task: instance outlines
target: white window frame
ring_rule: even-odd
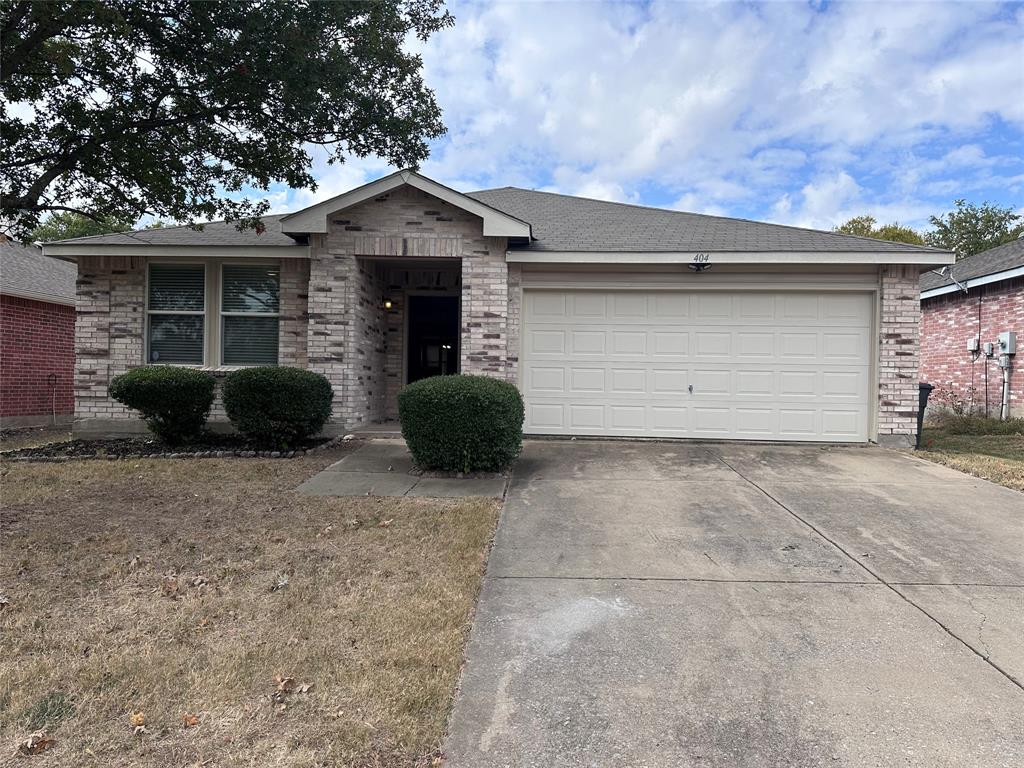
[[[230,367],[234,368],[255,367],[262,364],[225,364],[223,358],[224,352],[223,347],[224,317],[241,317],[274,318],[278,320],[278,359],[275,365],[280,365],[280,317],[281,287],[282,267],[279,261],[275,264],[264,261],[232,259],[229,265],[271,267],[276,266],[278,270],[278,311],[274,313],[244,312],[227,312],[223,310],[223,268],[226,263],[222,261],[216,263],[217,281],[217,292],[216,296],[217,312],[217,319],[216,323],[217,339],[215,347],[216,358],[219,367]]]
[[[278,259],[246,259],[240,258],[218,259],[197,259],[166,257],[148,259],[145,271],[145,313],[144,364],[152,366],[161,365],[174,365],[207,370],[238,369],[257,365],[223,365],[222,339],[223,327],[221,320],[222,314],[242,316],[278,317],[278,364],[280,364],[280,319],[282,315],[280,305],[283,295],[279,293],[279,309],[277,313],[221,313],[223,283],[222,270],[224,264],[254,265],[276,267],[280,270],[280,287],[283,288],[283,261]],[[149,316],[155,314],[204,314],[203,333],[203,364],[188,364],[156,362],[150,362],[150,333]],[[196,311],[186,312],[151,310],[149,306],[150,288],[150,265],[201,265],[204,269],[204,308],[202,313]]]

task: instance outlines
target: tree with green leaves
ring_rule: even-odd
[[[347,156],[379,156],[396,167],[415,166],[428,156],[428,140],[444,134],[439,107],[422,78],[422,59],[404,48],[410,34],[423,40],[453,22],[441,0],[334,0],[234,0],[225,3],[184,0],[25,1],[0,0],[0,211],[5,232],[25,239],[48,212],[74,212],[95,220],[133,220],[153,216],[188,222],[219,217],[256,227],[268,204],[249,200],[244,194],[280,181],[294,188],[315,188],[310,147],[325,147],[332,162],[343,162]]]
[[[841,225],[834,227],[834,231],[839,233],[919,245],[925,245],[925,239],[916,231],[909,227],[903,226],[896,222],[878,227],[875,217],[868,215],[862,215],[850,219]]]
[[[977,205],[958,198],[954,203],[955,209],[941,216],[930,216],[930,221],[934,229],[926,234],[925,238],[928,245],[953,251],[959,259],[996,247],[1024,236],[1024,217],[1015,213],[1011,207],[1003,207],[987,202]]]
[[[48,215],[32,232],[29,239],[33,242],[50,242],[73,238],[127,231],[133,229],[134,221],[111,219],[102,220],[90,218],[79,213],[68,211],[58,211]]]

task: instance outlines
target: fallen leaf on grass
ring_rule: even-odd
[[[9,598],[5,595],[0,594],[0,611],[7,607],[10,603]]]
[[[378,527],[385,528],[391,527],[390,526],[393,521],[394,520],[390,519],[388,520],[382,520],[378,523]]]
[[[23,742],[19,746],[19,750],[22,754],[29,755],[35,755],[40,754],[48,749],[55,744],[55,739],[46,735],[44,731],[39,731],[32,734]]]
[[[146,717],[143,711],[139,711],[129,714],[129,720],[130,724],[133,728],[134,735],[140,736],[146,733],[147,729],[145,725],[146,721]]]
[[[275,592],[285,588],[289,586],[289,576],[286,574],[280,574],[277,578],[275,584],[271,587],[270,591]]]
[[[196,715],[185,711],[182,715],[183,728],[188,728],[196,726],[199,724],[199,717]]]

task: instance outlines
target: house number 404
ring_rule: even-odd
[[[694,263],[709,263],[709,253],[696,253],[694,257]]]

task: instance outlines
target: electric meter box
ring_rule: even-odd
[[[1011,355],[1015,355],[1016,349],[1016,337],[1015,333],[1011,331],[1007,331],[999,334],[998,339],[1001,354]]]
[[[978,337],[972,337],[967,340],[967,350],[971,352],[979,352],[979,341]]]

